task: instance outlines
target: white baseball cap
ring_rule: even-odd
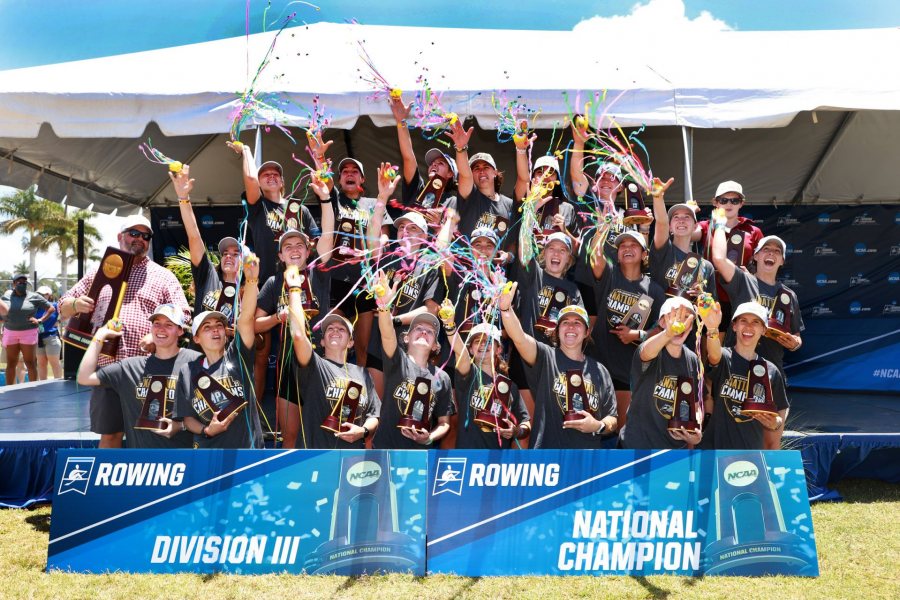
[[[501,332],[497,327],[489,323],[479,323],[473,327],[469,332],[466,342],[468,344],[478,335],[485,335],[495,343],[499,343],[501,340]]]
[[[754,301],[744,302],[736,307],[732,316],[732,321],[736,320],[739,316],[747,314],[755,316],[761,320],[765,326],[768,322],[768,312],[764,306]]]
[[[36,293],[43,295],[52,294],[52,289],[48,286],[44,285],[37,288]]]
[[[141,215],[126,216],[120,228],[120,233],[136,226],[144,226],[153,234],[153,230],[150,221],[145,217]]]
[[[203,323],[211,318],[215,318],[219,320],[227,327],[228,325],[228,319],[224,314],[218,311],[204,311],[197,315],[192,324],[192,335],[195,336]]]
[[[553,155],[544,155],[537,159],[534,164],[532,170],[532,174],[538,169],[542,167],[548,167],[556,172],[558,178],[560,175],[560,169],[558,160]]]
[[[425,218],[420,212],[410,211],[405,213],[394,221],[394,225],[399,228],[401,221],[406,221],[420,228],[423,232],[428,233],[428,226]]]
[[[187,327],[185,320],[184,312],[173,305],[174,304],[167,303],[158,305],[154,312],[149,316],[148,320],[152,322],[155,317],[160,316],[164,316],[172,322],[183,329]]]
[[[621,233],[615,238],[614,242],[614,246],[618,247],[621,242],[627,237],[629,237],[636,240],[644,250],[647,250],[647,245],[643,235],[636,231],[632,230],[628,230]]]
[[[743,192],[742,185],[734,181],[729,180],[724,182],[720,183],[716,190],[714,197],[718,198],[726,193],[737,193],[743,198],[745,197]]]
[[[775,243],[780,247],[783,256],[786,256],[786,244],[780,237],[773,235],[763,237],[763,238],[758,242],[753,254],[759,253],[765,245],[771,242]]]

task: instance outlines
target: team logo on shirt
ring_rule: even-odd
[[[572,407],[576,410],[585,410],[597,416],[600,406],[600,401],[597,389],[592,380],[590,373],[585,372],[583,375],[583,383],[587,398],[587,405],[585,406],[584,399],[577,398],[573,398]],[[553,393],[556,399],[561,412],[565,413],[567,409],[567,398],[568,388],[566,380],[566,374],[563,372],[558,375],[553,385]]]
[[[395,282],[399,280],[402,284],[398,291],[394,306],[394,314],[405,311],[398,310],[413,304],[420,295],[422,284],[422,278],[419,273],[420,269],[418,264],[412,272],[399,271],[395,269],[390,269],[385,272],[388,279]]]
[[[640,297],[639,293],[630,292],[618,289],[613,289],[609,294],[607,298],[607,321],[611,328],[614,328],[620,324],[625,316]]]
[[[150,419],[157,419],[162,417],[171,418],[171,411],[174,406],[178,379],[177,375],[171,375],[167,377],[165,385],[165,406],[167,407],[166,414],[162,415],[150,414]],[[135,388],[135,400],[142,405],[146,399],[153,384],[153,377],[149,375],[144,375],[141,381]],[[155,384],[157,386],[162,385],[158,379]],[[158,393],[161,390],[153,388],[154,393]]]
[[[397,403],[399,411],[403,413],[413,395],[413,391],[415,386],[415,378],[407,378],[397,385],[392,396]],[[429,392],[429,407],[428,414],[433,416],[436,403],[436,397],[435,392],[440,391],[441,382],[436,379],[431,381],[431,388]],[[413,415],[414,419],[419,419],[421,415]]]
[[[207,292],[202,299],[202,304],[203,310],[208,310],[210,311],[217,310],[223,314],[229,323],[233,323],[233,303],[234,287],[229,287],[228,290],[233,295],[225,302],[221,306],[217,306],[222,293],[222,288]]]
[[[741,406],[746,398],[749,385],[748,377],[734,374],[731,374],[722,384],[719,390],[719,394],[723,401],[728,412],[738,424],[753,421],[752,417],[742,415],[741,410]]]
[[[351,380],[347,377],[338,377],[332,379],[325,388],[325,398],[333,411],[336,405],[340,403]],[[357,408],[357,421],[365,418],[369,402],[367,394],[367,387],[363,385],[361,391]],[[349,407],[345,407],[345,413],[341,415],[343,422],[349,415]]]
[[[669,419],[673,416],[676,393],[677,376],[665,375],[663,379],[657,382],[653,391],[653,397],[657,411],[663,418]]]
[[[244,389],[242,383],[229,375],[224,376],[215,376],[214,379],[226,389],[234,397],[244,397]],[[191,401],[194,411],[200,416],[207,420],[212,420],[212,415],[209,406],[201,395],[199,390],[195,389]],[[209,399],[221,410],[232,400],[219,390],[213,390],[210,394]],[[229,368],[228,364],[225,368]]]
[[[266,206],[266,223],[272,232],[277,242],[284,230],[285,218],[283,207],[279,205],[277,207],[270,209]]]

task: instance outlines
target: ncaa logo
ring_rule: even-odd
[[[758,477],[759,473],[757,466],[753,463],[748,461],[735,461],[726,467],[723,474],[725,482],[736,487],[745,487],[755,482]]]
[[[850,304],[849,309],[850,314],[860,314],[861,310],[861,303],[857,301],[855,301]]]
[[[60,481],[60,485],[57,494],[60,495],[74,491],[86,496],[88,484],[90,480],[94,466],[95,457],[69,457],[66,461]]]
[[[467,458],[446,458],[438,458],[432,496],[447,492],[461,496],[467,461]]]
[[[377,462],[364,460],[353,464],[347,471],[345,476],[348,483],[356,487],[366,487],[375,483],[380,478],[382,471],[381,467]]]
[[[214,224],[214,220],[213,216],[209,215],[203,215],[200,220],[201,224],[205,228],[212,228]]]
[[[855,254],[858,255],[862,255],[866,254],[866,245],[863,243],[857,243],[855,246]]]
[[[177,251],[175,247],[171,246],[166,246],[164,249],[164,256],[167,257],[173,256],[177,254]]]
[[[820,287],[827,285],[828,279],[827,275],[825,274],[818,274],[816,277],[816,285]]]
[[[890,272],[887,279],[889,284],[895,284],[899,282],[900,282],[900,272]]]
[[[820,224],[826,224],[830,223],[830,215],[827,213],[821,213],[817,218],[817,222]]]
[[[899,212],[895,214],[895,223],[896,225],[900,225],[900,212]]]

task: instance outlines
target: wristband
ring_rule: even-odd
[[[324,199],[319,199],[320,206],[322,204],[331,204],[332,202],[332,200],[330,196],[327,199],[323,200]]]
[[[258,284],[259,279],[257,278],[247,278],[244,283],[247,284],[251,284],[255,285]]]
[[[468,144],[462,147],[454,146],[456,152],[459,153],[467,152],[468,148]]]
[[[598,430],[596,431],[591,433],[592,436],[597,436],[601,434],[606,429],[606,425],[604,421],[600,421],[600,426]]]
[[[638,333],[639,337],[639,341],[642,342],[646,341],[648,334],[647,332],[643,330],[639,330]]]
[[[363,439],[367,439],[370,434],[370,432],[368,428],[364,425],[362,426],[363,432]]]
[[[297,292],[301,292],[303,291],[301,286],[290,286],[288,290],[289,294],[296,291]]]
[[[717,338],[718,340],[719,333],[718,329],[710,329],[706,334],[708,338]]]

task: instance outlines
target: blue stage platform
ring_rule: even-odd
[[[811,500],[835,500],[841,497],[827,485],[846,477],[874,478],[896,483],[900,481],[900,397],[893,395],[850,393],[838,394],[790,390],[791,408],[783,446],[801,450],[807,474],[808,491]],[[91,390],[78,386],[75,382],[54,380],[0,388],[0,506],[19,507],[52,500],[56,449],[96,447],[100,437],[89,432],[88,400]]]

